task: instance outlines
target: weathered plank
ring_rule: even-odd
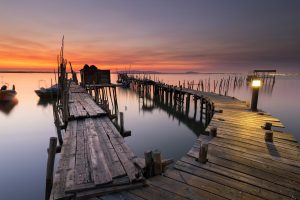
[[[88,118],[86,119],[85,119],[87,139],[88,143],[89,151],[89,157],[91,165],[92,174],[93,180],[96,185],[101,184],[112,182],[112,177],[108,166],[106,162],[105,161],[104,153],[102,148],[94,125],[92,119]]]

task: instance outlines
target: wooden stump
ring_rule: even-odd
[[[207,160],[208,144],[206,143],[201,143],[200,145],[199,154],[198,161],[201,163],[206,163],[207,161]]]
[[[267,130],[271,130],[272,126],[272,123],[268,122],[266,122],[265,125],[265,129]]]
[[[217,135],[217,128],[216,127],[212,127],[210,130],[210,136],[212,137],[216,137]]]
[[[153,162],[152,155],[152,151],[146,151],[144,152],[145,162],[145,176],[148,178],[153,176]]]
[[[161,152],[157,150],[156,150],[152,152],[152,156],[154,164],[154,175],[160,175],[162,172],[162,165]]]
[[[266,131],[265,132],[265,141],[269,142],[273,142],[273,131],[268,130]]]

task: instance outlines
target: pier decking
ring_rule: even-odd
[[[265,131],[264,127],[266,122],[271,122],[274,127],[284,127],[280,120],[264,112],[251,112],[245,102],[240,101],[231,97],[221,96],[216,94],[201,92],[190,89],[184,89],[177,87],[171,87],[156,83],[150,83],[158,85],[166,93],[161,95],[165,95],[164,100],[169,102],[171,97],[169,91],[204,97],[213,102],[216,111],[206,130],[208,131],[213,127],[217,127],[217,136],[213,137],[206,135],[200,135],[194,145],[186,155],[176,162],[172,169],[168,169],[163,175],[154,177],[147,180],[148,186],[141,189],[137,189],[102,197],[101,199],[300,199],[300,147],[295,138],[290,134],[273,130],[273,142],[265,142]],[[197,160],[199,157],[199,148],[201,143],[208,143],[208,148],[207,163],[201,163]]]
[[[56,174],[52,194],[53,199],[65,198],[84,199],[115,199],[300,199],[300,146],[294,137],[290,134],[274,130],[271,130],[273,134],[273,142],[265,140],[265,122],[271,122],[274,127],[284,127],[280,120],[264,112],[251,112],[246,103],[235,98],[178,87],[173,87],[152,81],[148,81],[140,84],[150,84],[160,91],[154,95],[159,95],[165,101],[172,104],[179,99],[186,101],[193,95],[194,102],[200,100],[200,113],[204,108],[209,111],[203,113],[208,120],[206,134],[201,134],[189,152],[161,175],[147,179],[147,186],[143,187],[142,171],[135,161],[134,155],[107,116],[103,114],[80,116],[72,118],[67,127],[59,165]],[[208,144],[207,163],[198,162],[200,146],[204,144]],[[216,127],[218,134],[214,137],[208,134],[209,130]],[[70,104],[74,104],[74,100],[70,100]],[[100,196],[108,193],[112,194]],[[198,106],[197,102],[193,105]]]
[[[69,90],[69,100],[68,105],[70,112],[68,123],[64,134],[60,160],[55,174],[53,187],[50,199],[85,199],[110,192],[139,187],[145,184],[141,169],[135,162],[136,157],[125,142],[119,132],[104,111],[95,103],[90,95],[81,87],[72,83]]]

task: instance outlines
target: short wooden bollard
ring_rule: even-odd
[[[198,161],[201,163],[206,163],[207,161],[207,160],[208,144],[206,143],[201,143],[200,146]]]
[[[209,133],[211,137],[216,137],[217,135],[217,128],[216,127],[212,127],[210,130],[210,133]]]
[[[152,156],[154,164],[154,175],[160,175],[162,172],[162,165],[161,152],[157,150],[156,150],[152,152]]]
[[[268,130],[266,131],[265,132],[265,141],[269,142],[273,142],[273,131]]]
[[[46,185],[45,200],[47,200],[50,198],[53,182],[53,176],[54,166],[56,150],[57,142],[57,138],[53,137],[50,138],[48,153],[47,167],[46,176]]]
[[[146,151],[144,152],[145,162],[145,173],[144,175],[148,178],[153,176],[153,162],[152,155],[152,151]]]
[[[267,130],[271,130],[272,126],[272,123],[268,122],[266,122],[265,125],[265,129]]]
[[[122,135],[124,132],[124,113],[122,112],[120,112],[120,131]]]

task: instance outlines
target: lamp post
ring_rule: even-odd
[[[252,111],[257,111],[258,97],[259,93],[259,89],[261,85],[261,80],[253,80],[252,83],[252,88],[253,92],[252,93],[251,108]]]

